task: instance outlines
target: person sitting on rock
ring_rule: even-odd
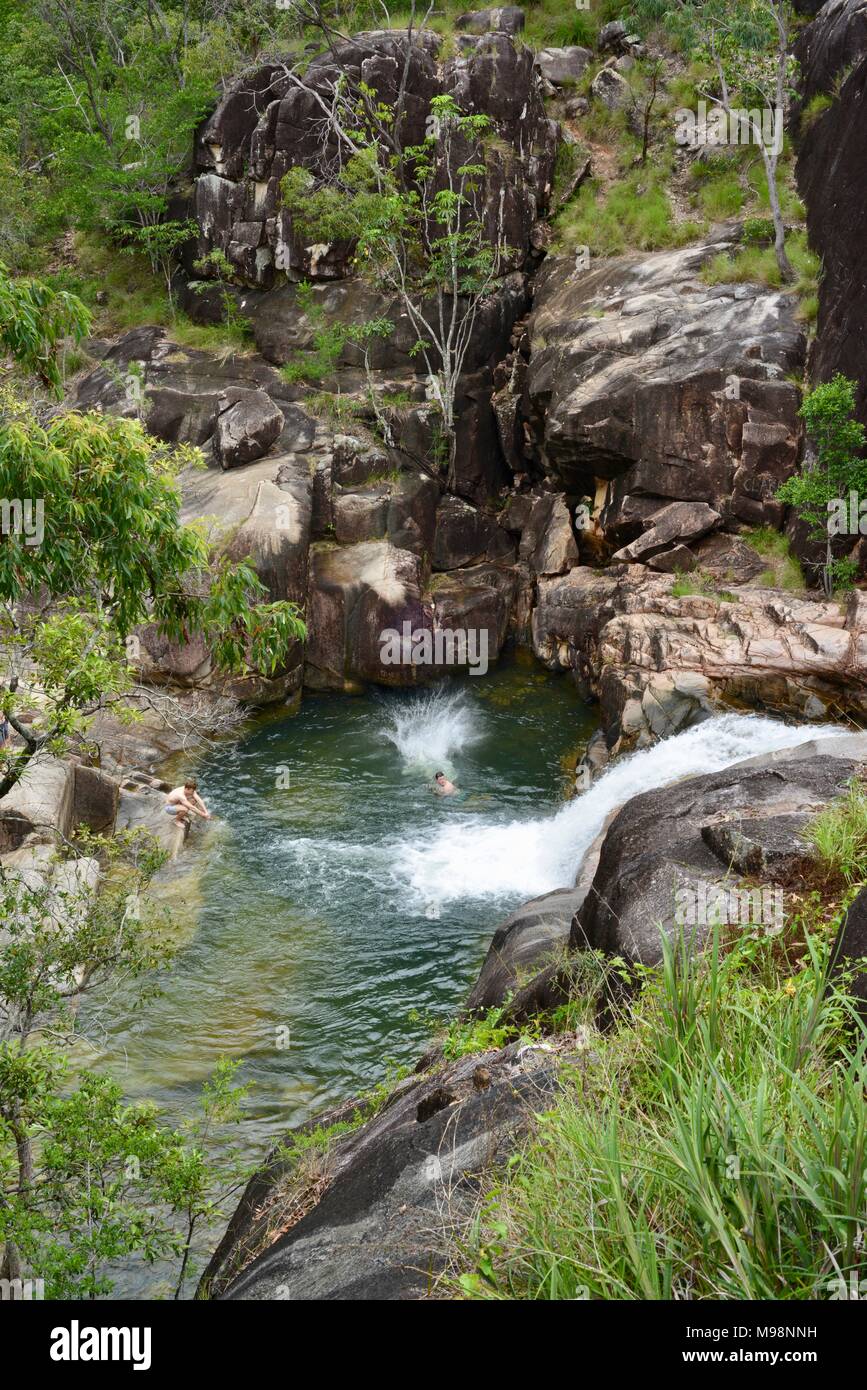
[[[194,814],[206,819],[210,819],[211,815],[197,791],[197,781],[193,778],[188,778],[182,786],[177,787],[168,793],[166,800],[166,812],[173,815],[175,824],[182,827],[189,823],[190,815]]]
[[[457,788],[445,775],[441,770],[435,773],[433,790],[440,795],[451,795],[457,792]]]

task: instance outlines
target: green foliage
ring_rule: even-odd
[[[150,1103],[127,1105],[116,1082],[83,1069],[72,1072],[66,1050],[79,1031],[81,996],[111,986],[127,990],[129,999],[147,992],[153,972],[172,960],[164,922],[146,895],[150,881],[167,857],[147,833],[126,831],[106,838],[81,829],[70,852],[65,888],[37,875],[25,879],[0,869],[0,918],[5,926],[0,949],[0,1251],[45,1282],[47,1297],[99,1297],[111,1292],[110,1266],[125,1256],[180,1260],[177,1291],[181,1292],[198,1226],[215,1223],[221,1198],[233,1191],[245,1172],[225,1133],[239,1118],[243,1089],[232,1085],[237,1064],[221,1061],[202,1091],[201,1112],[174,1130]],[[101,863],[104,878],[98,895],[76,869],[81,857]]]
[[[587,181],[555,221],[558,244],[566,252],[580,246],[587,246],[593,256],[608,256],[620,254],[629,249],[654,250],[683,245],[695,238],[700,230],[694,222],[677,223],[667,189],[665,172],[659,167],[649,166],[631,172],[604,191],[596,179]]]
[[[802,592],[807,586],[799,560],[791,552],[791,545],[787,536],[770,526],[763,526],[742,533],[742,540],[769,562],[768,568],[760,577],[760,582],[764,585],[793,592]]]
[[[194,262],[194,267],[199,273],[214,277],[221,293],[224,323],[217,330],[216,336],[224,344],[228,342],[243,348],[252,337],[252,324],[239,310],[236,299],[230,287],[234,272],[231,264],[221,248],[214,248],[209,252]],[[204,293],[214,282],[214,278],[202,281],[188,281],[188,288],[197,294]],[[202,332],[190,334],[188,329],[183,331],[185,337],[178,337],[178,341],[183,341],[187,338],[202,339]]]
[[[289,383],[302,382],[317,384],[335,372],[347,343],[355,344],[365,353],[375,338],[387,338],[394,330],[393,322],[383,317],[367,321],[362,324],[343,324],[337,321],[328,321],[324,306],[317,302],[310,282],[300,282],[297,292],[297,302],[306,318],[314,324],[313,349],[299,354],[296,360],[283,366],[280,373]]]
[[[713,576],[703,573],[700,569],[687,574],[679,574],[672,586],[671,593],[673,597],[696,596],[706,597],[719,602],[736,602],[736,596],[729,592],[718,588]]]
[[[0,0],[3,63],[0,67],[0,255],[17,271],[33,268],[44,273],[54,254],[53,240],[71,226],[108,236],[115,247],[132,247],[142,227],[156,229],[171,213],[170,202],[188,168],[196,127],[213,107],[221,89],[267,49],[290,58],[304,43],[295,7],[278,9],[273,0],[245,0],[244,6],[228,6],[221,0]]]
[[[162,1170],[172,1148],[172,1136],[158,1126],[153,1108],[147,1105],[125,1106],[119,1086],[106,1078],[87,1075],[69,1095],[60,1092],[63,1068],[56,1054],[44,1048],[22,1052],[3,1044],[0,1050],[0,1173],[5,1200],[0,1209],[0,1241],[13,1245],[26,1266],[44,1281],[48,1298],[95,1298],[107,1295],[113,1287],[106,1266],[135,1252],[149,1261],[171,1253],[174,1239],[155,1209],[162,1182]],[[15,1132],[24,1130],[38,1147],[37,1167],[28,1191],[9,1190],[14,1171],[9,1157]]]
[[[808,526],[809,539],[825,542],[826,552],[822,573],[826,593],[830,594],[836,586],[845,587],[852,582],[852,564],[832,557],[829,507],[838,499],[847,499],[851,490],[862,496],[867,495],[867,462],[864,458],[865,429],[855,417],[855,383],[838,373],[831,381],[817,386],[806,395],[800,411],[815,452],[815,461],[785,482],[777,492],[778,499],[791,506]]]
[[[561,0],[536,0],[525,9],[526,24],[523,36],[526,42],[536,49],[552,46],[565,46],[576,45],[593,48],[600,23],[598,4],[587,10],[578,10],[573,6],[564,6]]]
[[[742,211],[745,194],[736,172],[732,172],[727,178],[718,178],[708,181],[699,189],[699,201],[703,214],[712,221],[722,220],[735,217]]]
[[[800,128],[802,133],[809,131],[819,120],[824,113],[834,105],[833,97],[825,93],[817,92],[803,108],[800,115]]]
[[[84,305],[74,296],[54,289],[37,280],[27,279],[12,280],[5,265],[0,261],[0,344],[26,371],[33,374],[60,395],[61,379],[57,363],[57,350],[63,339],[68,337],[77,342],[85,337],[90,328],[90,317]],[[33,496],[32,491],[25,489],[1,494],[7,498]]]
[[[45,1280],[45,1295],[49,1299],[106,1297],[114,1288],[110,1270],[131,1254],[150,1263],[160,1259],[180,1261],[176,1297],[181,1293],[189,1267],[195,1227],[216,1221],[222,1214],[221,1200],[236,1188],[243,1170],[221,1134],[221,1153],[213,1154],[213,1127],[237,1121],[240,1089],[228,1087],[235,1064],[223,1061],[203,1090],[203,1115],[184,1129],[172,1130],[151,1103],[126,1104],[117,1082],[85,1071],[69,1090],[66,1064],[57,1050],[41,1046],[28,1049],[0,1043],[0,1192],[0,1247],[13,1248],[30,1275]],[[13,1147],[24,1134],[33,1159],[26,1186],[16,1188],[18,1173]]]
[[[172,297],[171,282],[175,256],[179,250],[198,234],[198,224],[191,219],[183,220],[166,220],[134,226],[127,233],[127,243],[124,249],[132,252],[143,251],[149,261],[154,274],[161,273],[165,281],[170,301]]]
[[[664,964],[658,972],[645,972],[644,990],[620,1028],[594,1040],[595,1059],[539,1124],[536,1137],[488,1192],[466,1246],[461,1291],[473,1299],[804,1299],[828,1297],[860,1269],[860,1230],[867,1189],[867,1118],[862,1099],[867,1076],[867,1034],[841,992],[827,991],[822,949],[808,941],[800,972],[788,977],[777,944],[767,938],[740,939],[724,955],[717,939],[704,957],[664,940]],[[844,1047],[844,1022],[855,1031],[851,1048]]]
[[[312,287],[308,281],[300,282],[296,294],[296,301],[299,309],[314,326],[312,350],[299,354],[295,361],[285,364],[281,369],[281,375],[290,383],[300,382],[317,383],[330,376],[336,368],[349,335],[349,328],[338,322],[329,322],[324,309],[314,298]]]
[[[7,65],[0,83],[0,108],[8,112],[9,138],[36,160],[38,182],[48,188],[61,218],[107,230],[121,242],[139,226],[156,224],[165,214],[172,181],[187,162],[195,127],[213,102],[213,78],[188,61],[210,18],[208,6],[171,2],[163,8],[143,0],[39,0],[31,7],[12,2],[4,46]]]
[[[247,566],[223,566],[206,596],[184,590],[185,578],[204,575],[210,557],[198,531],[179,525],[180,496],[175,477],[177,468],[196,459],[195,451],[185,446],[173,451],[148,437],[138,421],[98,414],[60,413],[42,426],[26,408],[7,402],[0,430],[0,495],[9,498],[34,497],[46,500],[42,543],[33,546],[24,532],[7,536],[0,554],[0,600],[9,604],[41,589],[50,597],[79,605],[51,617],[51,629],[40,621],[33,636],[49,648],[65,641],[71,653],[83,620],[89,628],[93,648],[103,656],[111,656],[111,643],[122,641],[136,624],[152,618],[177,641],[201,632],[221,651],[229,669],[240,669],[244,641],[251,633],[262,636],[259,625],[267,613],[247,608],[265,590]],[[293,615],[278,608],[279,627],[267,665],[272,669],[285,647],[282,618]],[[62,667],[65,652],[59,651],[55,665]]]
[[[864,883],[867,878],[867,789],[861,781],[852,780],[845,796],[833,802],[811,819],[806,832],[806,838],[817,850],[823,862],[832,873],[839,876],[850,886]]]
[[[747,109],[765,105],[775,79],[778,32],[774,12],[779,0],[703,0],[702,4],[691,7],[697,31],[696,57],[714,68],[719,64],[727,82],[733,106]],[[794,76],[794,66],[790,63],[787,70],[787,80],[790,85]]]
[[[169,638],[180,643],[198,635],[209,644],[216,664],[228,671],[258,670],[272,674],[305,628],[293,603],[262,603],[266,589],[248,563],[212,562],[200,531],[181,525],[176,470],[200,457],[189,445],[172,450],[148,437],[138,421],[101,414],[59,413],[42,422],[31,408],[7,394],[0,402],[0,498],[30,507],[30,528],[10,512],[0,553],[0,635],[10,676],[3,705],[24,745],[6,758],[5,775],[0,774],[0,798],[8,792],[40,747],[61,753],[68,739],[85,731],[90,717],[108,700],[117,699],[131,683],[125,643],[135,625],[152,621]],[[83,307],[75,303],[61,315],[55,295],[48,293],[44,316],[41,288],[26,286],[23,293],[0,276],[0,301],[8,315],[3,335],[27,366],[35,361],[50,378],[48,349],[71,314],[74,322],[83,322]],[[40,718],[23,724],[16,715],[32,707],[35,698]],[[28,607],[26,599],[41,593],[45,606]]]
[[[721,253],[713,257],[703,268],[702,275],[708,284],[743,283],[764,284],[771,288],[782,288],[783,281],[772,246],[759,244],[757,237],[732,254]],[[791,235],[787,243],[788,254],[796,273],[795,283],[791,287],[793,292],[799,296],[804,305],[815,291],[820,267],[818,259],[808,246],[805,232],[796,232]],[[757,228],[753,221],[753,232]]]
[[[454,1060],[463,1056],[502,1048],[507,1042],[520,1035],[520,1030],[513,1024],[501,1022],[506,1006],[492,1007],[483,1017],[456,1021],[451,1024],[443,1045],[443,1054],[446,1060]]]
[[[422,144],[400,149],[393,111],[373,100],[373,94],[361,84],[358,99],[345,114],[351,125],[354,152],[329,181],[316,188],[310,172],[295,168],[281,180],[281,198],[295,229],[305,241],[345,241],[355,246],[355,266],[381,291],[396,297],[417,338],[410,352],[424,361],[448,446],[449,484],[453,483],[456,445],[455,402],[457,387],[479,308],[498,274],[505,247],[496,233],[493,240],[482,220],[482,192],[486,174],[485,143],[491,136],[491,122],[485,115],[462,115],[452,95],[437,96],[431,102],[432,131]],[[339,348],[336,329],[322,328],[313,369],[326,368]],[[304,371],[304,363],[290,366],[290,372]]]
[[[767,218],[752,217],[744,219],[743,228],[743,241],[749,244],[767,245],[772,243],[774,238],[774,229],[772,220]]]
[[[274,1157],[279,1161],[288,1165],[297,1166],[312,1155],[318,1159],[326,1157],[334,1141],[355,1131],[362,1121],[359,1111],[359,1117],[326,1125],[319,1125],[295,1133],[275,1150]]]

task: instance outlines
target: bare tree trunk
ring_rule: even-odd
[[[18,1161],[18,1193],[22,1195],[26,1193],[32,1188],[34,1180],[34,1168],[32,1142],[25,1126],[14,1111],[10,1121],[10,1128],[15,1142]],[[3,1256],[0,1266],[0,1277],[12,1280],[21,1280],[23,1276],[23,1265],[19,1249],[13,1241],[7,1240],[4,1247]]]
[[[777,263],[783,282],[789,284],[795,280],[796,276],[786,250],[785,239],[786,235],[777,182],[777,154],[771,155],[762,143],[762,151],[766,174],[769,200],[774,228],[774,246]],[[782,113],[778,118],[782,121]]]
[[[784,0],[772,0],[774,19],[777,25],[778,37],[775,89],[774,136],[772,151],[768,151],[763,141],[762,150],[767,177],[769,198],[775,231],[775,253],[783,283],[791,283],[796,277],[785,247],[785,230],[777,183],[777,166],[784,142],[786,86],[788,59],[788,31]]]
[[[785,9],[786,0],[768,0],[770,11],[777,29],[776,63],[773,88],[774,133],[771,146],[766,145],[762,124],[733,110],[729,88],[723,63],[716,46],[716,32],[712,26],[709,33],[709,44],[720,86],[720,99],[712,98],[729,116],[737,121],[738,129],[745,124],[758,145],[762,156],[774,229],[774,249],[782,281],[791,284],[796,277],[785,247],[785,228],[777,183],[777,169],[784,142],[788,58],[788,30]],[[770,104],[771,95],[768,91],[764,98]]]
[[[12,1281],[23,1279],[23,1266],[17,1246],[12,1242],[7,1240],[4,1246],[3,1257],[0,1261],[0,1278]]]

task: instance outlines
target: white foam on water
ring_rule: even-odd
[[[454,771],[455,759],[463,749],[476,742],[483,736],[476,709],[469,703],[463,692],[439,688],[413,696],[389,708],[388,719],[382,730],[383,735],[397,750],[406,768],[431,774],[437,770]]]
[[[553,814],[529,820],[496,823],[456,811],[432,837],[405,844],[392,866],[392,877],[407,889],[413,905],[424,904],[429,910],[454,901],[490,898],[525,900],[573,883],[584,855],[612,810],[638,794],[670,784],[686,776],[716,772],[755,755],[794,746],[815,738],[846,733],[835,726],[792,726],[758,715],[725,714],[708,720],[658,744],[618,760],[585,792]]]

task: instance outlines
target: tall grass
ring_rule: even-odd
[[[839,877],[850,887],[864,882],[867,877],[867,789],[860,780],[852,779],[845,796],[830,803],[811,820],[806,837],[815,847],[829,871]]]
[[[701,230],[696,223],[677,223],[667,190],[664,171],[649,165],[644,169],[634,170],[604,191],[594,179],[586,183],[555,222],[558,249],[568,251],[578,246],[587,246],[592,255],[606,256],[619,254],[629,249],[652,250],[683,245],[696,238]]]
[[[711,259],[704,268],[703,277],[708,284],[737,283],[757,283],[773,288],[783,288],[782,279],[772,246],[746,245],[731,255],[721,253]],[[795,231],[787,237],[786,248],[797,277],[791,289],[801,299],[802,307],[815,304],[820,267],[818,257],[809,249],[805,231]],[[801,315],[810,321],[815,313],[811,310]]]
[[[800,561],[792,554],[789,538],[769,525],[741,532],[741,539],[768,562],[768,567],[759,578],[764,586],[783,589],[792,592],[803,592],[807,587]]]
[[[828,990],[820,950],[808,941],[804,967],[791,979],[779,979],[778,943],[749,936],[724,953],[717,938],[703,957],[664,939],[664,965],[648,977],[630,1023],[599,1041],[596,1068],[586,1068],[548,1115],[506,1179],[489,1193],[470,1238],[460,1285],[466,1297],[502,1299],[803,1299],[839,1296],[840,1281],[862,1270],[861,1236],[867,1193],[866,1033],[843,994]]]

